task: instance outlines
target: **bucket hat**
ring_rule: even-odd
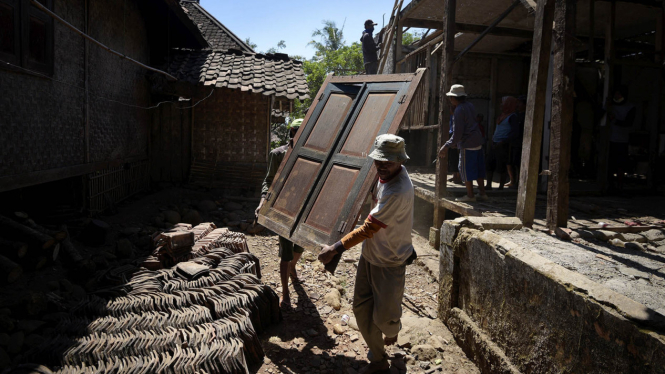
[[[459,97],[463,96],[467,96],[464,86],[459,84],[454,84],[456,85],[452,85],[450,91],[445,95],[448,96]]]
[[[392,134],[384,134],[379,136],[375,139],[374,146],[374,150],[370,153],[369,157],[378,161],[384,161],[403,162],[409,159],[409,158],[405,151],[405,142],[403,138]]]

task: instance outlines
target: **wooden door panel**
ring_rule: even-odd
[[[372,184],[376,182],[376,172],[368,155],[372,149],[375,137],[380,134],[396,132],[420,82],[425,69],[420,69],[414,74],[382,75],[378,76],[328,77],[318,95],[318,102],[309,111],[304,124],[298,133],[296,145],[280,168],[268,195],[268,203],[260,210],[259,223],[300,245],[313,250],[323,244],[331,244],[353,228],[355,218]]]
[[[323,152],[328,152],[331,148],[339,132],[345,118],[353,103],[354,95],[339,93],[333,93],[330,97],[314,126],[303,147]]]
[[[359,157],[367,157],[377,135],[386,118],[395,98],[396,93],[370,93],[367,98],[357,118],[353,127],[340,152],[340,154]]]
[[[304,224],[306,224],[319,230],[328,235],[332,234],[343,205],[338,202],[347,200],[352,187],[359,173],[359,169],[347,167],[339,165],[334,165],[323,184],[323,187],[312,208]]]
[[[307,196],[303,191],[307,191],[312,187],[322,163],[302,158],[298,158],[296,161],[291,173],[288,176],[282,189],[273,206],[275,210],[279,211],[291,220],[295,220]]]

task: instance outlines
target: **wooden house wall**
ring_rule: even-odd
[[[154,182],[167,182],[182,183],[188,180],[191,164],[192,108],[187,108],[193,104],[189,101],[184,101],[178,104],[171,104],[163,105],[152,111],[152,120],[150,134],[150,179]]]
[[[475,106],[476,111],[484,116],[484,125],[486,129],[486,134],[492,134],[495,120],[500,113],[501,97],[506,96],[518,96],[527,94],[529,63],[528,58],[469,53],[454,65],[453,72],[453,84],[464,84],[470,102]],[[430,135],[428,130],[400,131],[400,136],[405,137],[407,152],[411,156],[410,164],[430,167],[437,152],[432,153],[431,159],[426,159],[428,142],[436,146],[436,129]],[[436,90],[429,108],[434,114],[426,125],[438,125],[440,82],[440,64],[436,72],[436,85],[430,85],[430,90]],[[496,59],[495,99],[491,101],[492,71],[492,59]],[[441,61],[441,53],[439,50],[436,54],[437,61]],[[492,103],[494,107],[494,118],[490,119]],[[449,116],[447,115],[444,121],[449,121]]]
[[[89,118],[86,122],[85,67],[84,39],[58,22],[54,22],[54,59],[52,80],[0,64],[0,126],[2,134],[0,140],[0,191],[85,174],[108,166],[108,161],[138,159],[147,157],[147,139],[149,115],[146,110],[123,105],[116,102],[147,107],[150,103],[149,84],[145,77],[146,70],[113,56],[97,46],[90,45],[88,62],[89,86]],[[111,0],[107,1],[89,1],[89,34],[101,42],[140,61],[149,62],[149,46],[146,30],[146,22],[135,1]],[[85,0],[55,0],[52,10],[77,28],[83,30],[85,26]]]
[[[269,96],[236,90],[221,88],[215,90],[211,97],[202,102],[193,109],[192,153],[193,167],[192,173],[194,178],[206,178],[204,182],[212,187],[226,187],[259,188],[266,172],[269,147],[269,120],[271,100]],[[210,87],[200,88],[200,97],[208,96]]]

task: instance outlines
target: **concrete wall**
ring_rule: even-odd
[[[522,373],[665,373],[665,322],[660,315],[640,304],[600,285],[577,273],[568,270],[488,231],[481,231],[493,225],[473,223],[474,218],[464,218],[454,221],[445,221],[441,229],[439,316],[447,323],[469,356],[474,357],[484,372],[511,372],[510,365],[500,359],[502,353]],[[485,335],[489,341],[479,343],[473,336],[479,337]],[[478,333],[469,334],[474,328]],[[492,344],[500,350],[491,349]]]
[[[110,54],[96,45],[89,46],[89,128],[90,138],[89,161],[86,156],[85,135],[85,67],[84,38],[54,20],[54,61],[52,80],[0,64],[0,125],[2,132],[0,143],[0,177],[123,158],[147,155],[148,111],[119,104],[118,102],[147,107],[150,102],[150,86],[145,76],[146,70]],[[145,20],[136,1],[111,0],[107,1],[89,1],[89,34],[104,44],[137,60],[148,63],[150,53]],[[56,0],[53,8],[54,12],[79,29],[84,30],[85,13],[84,0]]]

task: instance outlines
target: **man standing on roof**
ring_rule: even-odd
[[[361,40],[364,64],[366,74],[377,74],[378,68],[378,57],[377,53],[380,49],[380,46],[376,44],[372,35],[374,27],[378,24],[369,19],[364,22],[365,29],[362,34],[360,40]]]
[[[280,300],[280,307],[286,307],[290,305],[290,295],[288,285],[289,274],[294,283],[299,282],[296,271],[296,265],[305,249],[280,236],[279,239],[279,252],[281,260],[280,265],[280,275],[282,287],[282,296]],[[255,214],[258,217],[259,212],[266,200],[266,196],[270,188],[279,167],[285,156],[288,149],[293,147],[293,139],[304,119],[295,119],[289,126],[289,139],[288,143],[271,151],[269,156],[268,171],[262,185],[261,200],[259,205],[256,209]]]
[[[377,136],[374,145],[376,149],[368,156],[373,159],[380,179],[372,195],[374,207],[362,226],[348,234],[340,241],[332,245],[323,247],[318,259],[324,264],[329,263],[337,255],[364,241],[358,267],[354,291],[353,310],[359,329],[369,348],[368,358],[371,363],[359,372],[367,374],[389,369],[385,346],[395,344],[401,325],[400,320],[402,313],[401,305],[404,292],[406,265],[412,263],[416,256],[411,237],[413,222],[414,189],[408,173],[402,164],[409,159],[405,151],[404,138],[389,134]]]

